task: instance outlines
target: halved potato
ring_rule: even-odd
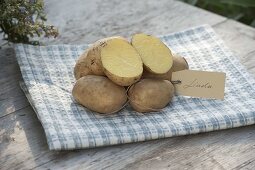
[[[146,70],[144,70],[142,77],[142,78],[146,78],[159,79],[167,80],[171,81],[172,73],[177,71],[186,70],[184,69],[189,69],[189,66],[185,58],[180,56],[181,55],[175,54],[173,56],[173,64],[170,70],[166,73],[162,74],[158,74],[152,73]]]
[[[171,50],[163,43],[160,39],[150,35],[147,35],[142,33],[140,34],[135,34],[132,38],[131,43],[136,50],[137,50],[141,57],[146,70],[152,73],[159,74],[163,74],[168,72],[172,66],[173,62]]]
[[[122,39],[112,39],[104,43],[104,45],[101,49],[101,60],[104,71],[107,77],[117,84],[123,86],[128,86],[138,81],[140,78],[142,74],[143,70],[143,64],[140,56],[133,46],[130,45],[130,43]]]

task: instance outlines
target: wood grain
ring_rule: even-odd
[[[19,82],[22,78],[21,77],[21,73],[20,73],[18,64],[15,57],[14,51],[12,48],[8,47],[3,47],[0,51],[0,103],[0,118],[8,114],[12,113],[29,105],[26,98],[23,93],[19,86]]]
[[[218,34],[219,34],[226,44],[240,60],[240,61],[248,70],[254,77],[255,79],[255,56],[254,58],[255,52],[255,29],[253,28],[240,23],[232,20],[228,20],[213,26],[213,27]]]
[[[63,151],[59,152],[49,151],[43,129],[35,114],[29,105],[18,85],[18,81],[22,78],[12,49],[6,47],[0,51],[0,169],[105,169],[254,169],[255,165],[255,125],[251,126],[196,135],[188,136],[184,136],[138,143],[91,149],[72,151]],[[97,0],[93,1],[77,0],[72,1],[64,0],[60,2],[56,0],[46,0],[46,11],[50,22],[59,27],[60,31],[60,38],[48,41],[44,40],[45,43],[54,44],[60,43],[73,44],[79,44],[90,43],[102,37],[114,35],[121,35],[127,37],[134,33],[143,31],[157,35],[166,34],[202,24],[210,24],[223,39],[234,53],[253,75],[255,75],[255,61],[254,57],[255,37],[255,29],[225,18],[185,4],[177,1],[167,0],[144,0],[136,2],[130,0],[122,1],[112,0],[108,1],[104,0]]]
[[[129,37],[133,34],[139,32],[144,32],[149,34],[158,35],[168,34],[174,32],[185,29],[189,27],[200,25],[206,23],[212,25],[226,20],[226,18],[217,15],[213,15],[210,13],[205,11],[182,3],[178,1],[170,0],[159,0],[155,1],[151,0],[144,0],[135,2],[131,0],[122,1],[114,0],[95,0],[91,1],[77,0],[70,1],[66,0],[58,4],[58,0],[46,1],[47,10],[49,23],[53,23],[59,28],[60,34],[59,38],[51,41],[50,43],[80,44],[91,43],[97,40],[108,36],[119,35],[126,37]],[[210,19],[204,20],[209,17]]]

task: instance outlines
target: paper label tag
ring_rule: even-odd
[[[173,72],[172,75],[172,82],[177,84],[174,84],[176,93],[179,95],[189,96],[194,97],[211,98],[218,99],[224,99],[225,82],[226,74],[222,72],[210,72],[206,71],[186,70],[181,70],[183,71]]]

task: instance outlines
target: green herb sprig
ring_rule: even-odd
[[[58,37],[58,30],[54,26],[50,25],[45,25],[46,17],[44,10],[44,5],[43,0],[0,0],[0,30],[3,35],[3,39],[13,43],[21,43],[37,45],[40,43],[32,39],[35,37],[40,37],[44,35],[46,37]]]

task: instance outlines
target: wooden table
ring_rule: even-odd
[[[44,132],[41,125],[19,86],[21,76],[17,62],[12,48],[7,46],[0,50],[0,169],[53,169],[147,169],[255,169],[255,125],[246,127],[188,136],[176,137],[160,140],[92,149],[71,151],[49,151]],[[255,29],[237,22],[173,0],[145,0],[135,1],[129,0],[121,1],[95,0],[91,1],[87,0],[46,0],[46,10],[49,21],[58,27],[60,31],[60,37],[47,43],[52,44],[64,43],[69,44],[77,44],[90,43],[100,38],[115,35],[120,35],[128,37],[132,34],[138,32],[144,32],[156,35],[166,34],[202,24],[210,24],[222,38],[251,73],[255,76]]]

